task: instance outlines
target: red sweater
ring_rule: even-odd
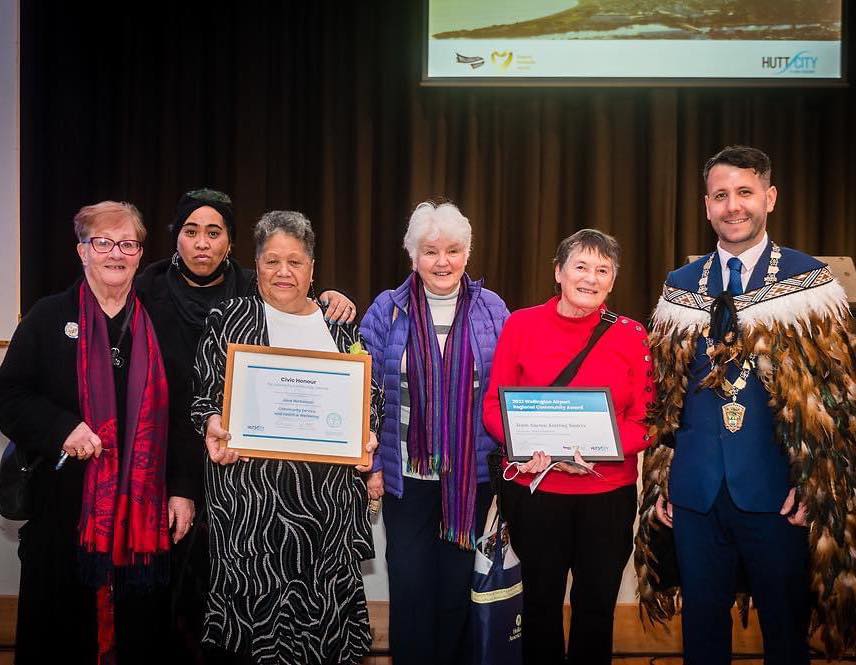
[[[583,387],[610,387],[620,438],[625,458],[624,462],[599,462],[595,468],[604,478],[588,475],[572,475],[555,469],[549,472],[538,487],[541,491],[563,494],[587,494],[604,492],[635,483],[637,476],[637,453],[648,445],[645,435],[647,428],[643,423],[647,405],[653,398],[652,366],[644,325],[620,315],[618,321],[609,328],[592,349],[569,385]],[[489,388],[484,399],[483,415],[486,430],[501,442],[505,441],[498,395],[498,387],[526,386],[541,387],[550,385],[569,362],[584,347],[600,319],[600,310],[581,318],[564,317],[557,312],[558,296],[541,305],[516,311],[507,320],[499,338],[493,360]],[[534,474],[520,474],[514,481],[528,487]]]

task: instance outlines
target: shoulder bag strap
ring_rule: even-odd
[[[609,310],[604,310],[601,316],[601,320],[595,328],[585,347],[576,355],[562,371],[553,382],[550,386],[559,387],[567,386],[577,373],[583,361],[599,339],[611,325],[617,321],[617,315]]]

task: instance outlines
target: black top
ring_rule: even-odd
[[[118,367],[114,362],[113,371],[116,401],[117,429],[117,447],[121,456],[124,443],[125,430],[124,426],[127,413],[127,396],[128,362],[131,356],[131,346],[132,342],[129,322],[127,331],[122,335],[122,329],[130,303],[126,303],[125,307],[112,317],[106,316],[106,324],[109,342],[112,348],[118,348],[119,356],[124,360]]]
[[[79,408],[77,373],[77,335],[79,280],[63,293],[47,297],[37,302],[16,329],[0,370],[0,430],[32,457],[42,455],[46,461],[37,467],[33,478],[34,492],[34,523],[47,521],[70,538],[74,539],[81,506],[84,464],[72,457],[58,473],[54,468],[66,439],[82,420]],[[120,368],[114,368],[119,429],[118,443],[121,447],[127,393],[127,364]],[[107,330],[111,346],[117,343],[125,313],[124,309],[115,316],[107,319]],[[126,332],[119,347],[124,358],[130,357],[131,336]]]
[[[44,298],[35,304],[16,329],[0,371],[0,429],[30,455],[44,455],[44,462],[38,465],[32,478],[33,516],[20,530],[21,588],[16,653],[19,662],[38,663],[59,662],[96,663],[97,633],[95,592],[80,580],[78,566],[79,536],[77,527],[81,512],[84,473],[87,465],[72,456],[60,471],[54,470],[64,441],[80,421],[76,363],[79,290],[80,280],[64,292]],[[170,659],[149,652],[164,650],[168,628],[163,619],[169,618],[157,595],[146,592],[138,594],[117,593],[116,629],[119,662],[166,662]],[[114,370],[120,445],[126,405],[128,363]],[[106,321],[110,346],[117,343],[125,314],[124,310]],[[128,332],[118,346],[123,357],[129,359],[132,340]]]
[[[242,296],[255,292],[254,272],[240,268],[233,260],[234,268],[227,274],[225,284],[206,287],[192,287],[174,270],[170,270],[170,258],[150,264],[137,278],[136,289],[153,323],[166,367],[170,399],[168,454],[167,474],[170,496],[181,496],[193,499],[198,505],[203,495],[204,462],[207,456],[203,438],[195,431],[190,420],[190,408],[193,396],[193,363],[205,316],[210,309],[227,297]]]

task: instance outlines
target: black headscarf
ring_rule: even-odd
[[[177,251],[172,258],[169,270],[170,276],[167,282],[170,295],[181,318],[194,329],[200,332],[208,311],[221,300],[233,297],[237,294],[240,269],[228,255],[221,262],[210,275],[203,276],[192,273]],[[186,220],[196,209],[206,206],[214,208],[223,218],[231,242],[235,239],[235,221],[230,197],[225,193],[209,189],[199,189],[186,192],[177,203],[174,220],[170,228],[173,246],[177,245],[179,234]],[[208,286],[222,277],[224,281],[219,285]],[[191,282],[197,286],[189,285],[187,281]]]
[[[220,191],[202,188],[197,190],[189,191],[183,195],[177,203],[174,220],[170,228],[173,246],[176,246],[179,234],[183,225],[189,216],[198,208],[207,206],[216,210],[223,218],[226,225],[230,241],[234,243],[236,230],[231,198],[226,194]]]

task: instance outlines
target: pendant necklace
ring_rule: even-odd
[[[724,425],[729,432],[734,433],[738,431],[742,428],[746,411],[746,407],[738,402],[737,399],[739,392],[746,387],[749,374],[755,367],[756,354],[752,353],[744,362],[740,373],[737,378],[733,383],[724,378],[722,386],[725,394],[726,401],[730,396],[731,401],[724,404],[721,408],[723,421]]]
[[[723,377],[722,388],[726,402],[721,408],[724,427],[733,434],[742,428],[746,413],[746,407],[737,401],[739,392],[746,387],[749,374],[756,366],[757,354],[752,353],[743,363],[740,373],[733,383]],[[764,279],[765,286],[775,283],[779,269],[778,264],[781,254],[780,249],[775,243],[771,243],[771,252],[767,273]],[[703,266],[702,274],[699,280],[698,290],[701,295],[708,295],[708,277],[718,252],[713,252]],[[714,347],[714,342],[709,336],[709,325],[701,332],[707,347],[707,354],[711,359],[712,366],[711,370],[716,369],[713,363]]]
[[[749,374],[756,366],[757,354],[752,353],[743,363],[740,373],[733,383],[724,377],[721,387],[724,393],[724,399],[729,400],[721,407],[724,426],[731,433],[737,432],[742,428],[746,412],[746,407],[737,401],[738,393],[746,387]],[[709,331],[706,327],[703,334],[707,349],[707,355],[711,358],[712,370],[716,368],[712,360],[715,345],[708,335]]]
[[[115,346],[111,347],[110,351],[111,355],[111,361],[114,367],[121,368],[125,364],[125,360],[120,353],[120,347],[130,322],[131,315],[134,308],[132,303],[127,307],[125,316],[120,330],[120,334]]]

